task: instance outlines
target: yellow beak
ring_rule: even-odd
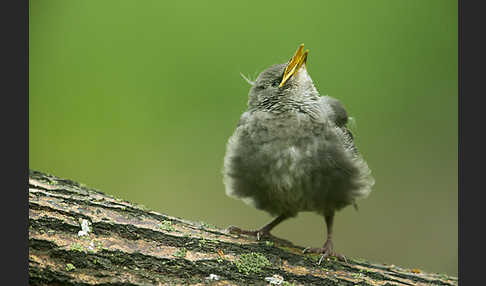
[[[305,44],[301,44],[298,48],[294,55],[290,60],[284,72],[284,74],[281,82],[278,87],[282,87],[292,76],[293,75],[297,73],[298,71],[306,62],[309,50],[304,51],[303,53],[304,45]]]

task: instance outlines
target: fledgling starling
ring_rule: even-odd
[[[243,230],[233,226],[229,227],[230,232],[262,237],[273,237],[269,232],[277,225],[288,218],[295,217],[300,211],[312,211],[324,216],[327,228],[327,239],[322,248],[306,248],[304,252],[322,253],[321,259],[333,256],[345,261],[344,256],[334,252],[332,240],[334,213],[352,203],[356,208],[356,199],[367,196],[371,191],[374,181],[370,170],[354,144],[352,134],[347,127],[348,115],[341,102],[328,96],[320,96],[306,68],[308,52],[302,44],[288,63],[274,65],[261,72],[254,82],[249,81],[252,86],[249,93],[248,109],[242,115],[235,131],[228,141],[223,170],[226,195],[241,199],[246,203],[265,211],[276,217],[269,223],[257,230]]]

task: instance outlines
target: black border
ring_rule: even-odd
[[[484,285],[483,273],[484,265],[482,258],[485,241],[484,235],[485,215],[482,211],[486,202],[482,196],[486,190],[482,182],[485,176],[484,159],[484,152],[486,144],[483,138],[485,106],[478,101],[484,99],[485,89],[480,83],[485,81],[485,52],[486,46],[484,42],[484,8],[479,5],[480,1],[468,1],[458,0],[458,93],[458,108],[459,148],[458,153],[459,169],[458,180],[459,185],[458,194],[459,209],[458,218],[459,236],[458,240],[459,260],[459,285]]]
[[[0,7],[0,23],[2,28],[1,39],[2,60],[1,64],[2,74],[1,79],[2,99],[0,117],[2,124],[2,133],[1,137],[2,149],[2,186],[1,230],[4,264],[2,271],[2,284],[9,285],[28,285],[28,197],[28,90],[28,48],[29,0],[25,1],[3,1]]]

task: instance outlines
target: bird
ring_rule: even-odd
[[[303,249],[304,253],[314,253],[321,254],[319,265],[323,259],[333,257],[346,262],[346,257],[333,249],[333,229],[335,213],[347,206],[352,205],[357,209],[357,200],[368,196],[375,182],[370,169],[355,145],[353,135],[347,125],[349,116],[345,108],[339,100],[327,95],[321,97],[307,70],[308,49],[304,51],[304,44],[301,44],[288,62],[271,66],[262,71],[254,81],[245,78],[251,86],[248,95],[247,110],[241,115],[234,132],[227,141],[222,173],[226,194],[258,209],[268,212],[274,219],[257,230],[245,230],[235,226],[227,227],[230,233],[256,237],[259,241],[262,237],[278,239],[269,232],[285,220],[296,217],[299,212],[314,212],[324,217],[327,233],[323,247]]]

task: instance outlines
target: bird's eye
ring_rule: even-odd
[[[272,83],[271,85],[274,87],[280,86],[279,85],[283,79],[284,73],[283,71],[282,74],[278,77],[280,78],[275,79]]]
[[[271,85],[274,87],[278,86],[280,84],[281,80],[282,79],[277,79],[273,81]]]

